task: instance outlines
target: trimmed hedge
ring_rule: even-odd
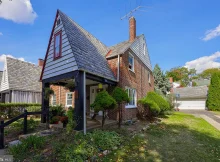
[[[220,111],[220,94],[219,96],[220,90],[220,73],[214,73],[211,78],[211,83],[209,87],[208,96],[207,100],[206,105],[207,106],[209,110],[218,111]]]
[[[155,92],[148,92],[147,95],[146,99],[147,98],[149,100],[154,102],[159,106],[160,110],[161,111],[165,111],[170,109],[170,106],[168,102],[161,96]]]
[[[24,112],[25,109],[30,112],[37,111],[41,111],[41,104],[31,103],[0,103],[0,117],[3,118],[12,118],[17,116]]]

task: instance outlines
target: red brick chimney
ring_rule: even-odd
[[[129,20],[129,42],[133,42],[136,37],[136,21],[134,17],[131,17]]]
[[[38,59],[38,66],[43,67],[44,63],[44,60],[42,59]]]

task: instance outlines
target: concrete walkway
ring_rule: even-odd
[[[203,110],[180,110],[180,111],[185,113],[194,115],[194,116],[203,118],[205,120],[217,129],[220,130],[220,116],[217,115],[209,111]]]

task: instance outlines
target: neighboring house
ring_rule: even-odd
[[[1,102],[6,103],[41,103],[41,95],[42,89],[41,82],[39,82],[39,78],[41,73],[42,67],[26,62],[13,58],[7,57],[5,59],[4,67],[1,79],[0,94],[1,92]]]
[[[110,92],[117,85],[121,87],[127,91],[130,98],[130,102],[123,106],[124,115],[124,119],[136,118],[137,108],[137,100],[147,95],[147,92],[154,90],[154,83],[151,64],[144,34],[136,37],[136,21],[134,17],[131,17],[129,21],[129,40],[123,42],[113,46],[108,47],[62,12],[58,9],[56,16],[50,38],[41,77],[43,85],[43,89],[47,87],[51,87],[55,93],[50,100],[50,104],[61,104],[67,107],[72,106],[76,111],[76,115],[83,117],[81,123],[85,123],[85,115],[91,116],[95,112],[90,108],[90,104],[94,102],[96,94],[102,89],[104,89]],[[72,81],[76,85],[75,92],[69,92],[62,87],[61,86],[66,84],[68,81]],[[108,113],[110,118],[116,119],[117,115],[115,111]],[[49,103],[44,99],[42,109],[46,109]],[[79,129],[85,128],[85,125],[78,125]],[[98,115],[103,115],[100,111]]]
[[[195,82],[197,86],[206,86],[204,85],[209,86],[210,84],[210,79],[196,79],[192,81]]]
[[[195,87],[191,87],[175,88],[173,89],[173,93],[178,96],[179,94],[179,97],[175,98],[175,103],[178,107],[180,109],[200,109],[205,110],[206,108],[206,102],[208,90],[208,87],[206,86],[197,86]]]

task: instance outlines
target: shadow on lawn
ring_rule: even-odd
[[[192,129],[182,124],[166,124],[162,123],[155,126],[150,127],[146,132],[140,133],[132,138],[126,142],[122,148],[117,150],[113,152],[109,155],[101,160],[102,161],[138,161],[140,162],[153,161],[157,162],[162,161],[172,162],[181,161],[220,161],[220,132],[216,130],[212,130],[211,133],[201,129],[197,130]]]

